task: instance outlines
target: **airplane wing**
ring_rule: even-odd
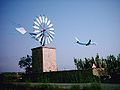
[[[80,44],[81,45],[86,45],[86,43],[82,43],[78,41],[76,43]]]
[[[76,41],[79,41],[80,42],[78,38],[76,37],[75,36]]]
[[[86,45],[87,46],[91,44],[91,40],[90,39]]]
[[[81,43],[77,37],[75,37],[76,41],[76,43],[80,44],[81,45],[86,45],[86,43]]]

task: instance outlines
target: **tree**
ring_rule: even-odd
[[[108,71],[106,72],[110,75],[112,73],[120,73],[120,54],[116,57],[113,55],[106,56],[108,57],[105,59],[102,57],[101,59],[98,54],[97,54],[95,58],[93,57],[92,56],[90,60],[90,58],[85,58],[85,60],[79,59],[74,58],[74,62],[76,67],[77,67],[78,70],[88,69],[92,68],[92,65],[95,64],[96,64],[96,67],[99,68],[103,68]]]
[[[97,68],[101,68],[101,61],[99,57],[98,52],[95,58],[96,66]]]
[[[107,56],[107,61],[106,59],[108,73],[113,73],[115,71],[116,65],[116,57],[113,55],[109,55],[111,56]]]
[[[117,58],[117,62],[118,60],[120,63],[120,54],[118,54]]]
[[[84,64],[82,60],[80,59],[78,59],[74,58],[74,62],[77,69],[80,70],[84,69]]]
[[[91,67],[89,59],[85,58],[84,68],[87,69],[91,68],[92,66]]]
[[[20,60],[18,64],[20,68],[25,68],[25,72],[28,73],[32,72],[31,71],[32,63],[32,57],[28,55],[26,56],[28,57],[24,57],[20,58]]]
[[[101,62],[101,68],[107,68],[107,65],[105,61],[107,60],[102,57]]]
[[[95,64],[94,56],[93,58],[92,56],[90,62],[91,60],[91,64]]]
[[[118,72],[120,73],[120,53],[117,57],[117,58],[113,55],[108,56],[107,59],[107,68],[109,73]]]
[[[120,53],[117,57],[116,66],[117,71],[120,73]]]

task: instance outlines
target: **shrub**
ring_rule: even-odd
[[[91,89],[88,90],[101,90],[101,86],[100,83],[92,83],[90,87]]]

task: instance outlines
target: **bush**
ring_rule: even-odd
[[[50,84],[46,84],[38,85],[40,84],[34,85],[33,85],[29,83],[17,84],[8,83],[4,84],[0,84],[0,90],[65,90],[65,89],[57,87],[58,86],[48,85]]]
[[[101,86],[100,83],[92,83],[89,90],[101,90]]]
[[[71,87],[70,90],[82,90],[79,85],[75,85]]]
[[[14,73],[10,72],[12,73],[1,73],[0,76],[0,82],[18,82],[22,76],[21,73]]]

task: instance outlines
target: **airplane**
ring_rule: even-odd
[[[96,43],[94,42],[91,41],[93,40],[90,40],[86,43],[84,43],[80,42],[78,38],[76,37],[75,36],[76,42],[77,44],[78,42],[78,44],[87,46],[92,45],[96,45]]]

